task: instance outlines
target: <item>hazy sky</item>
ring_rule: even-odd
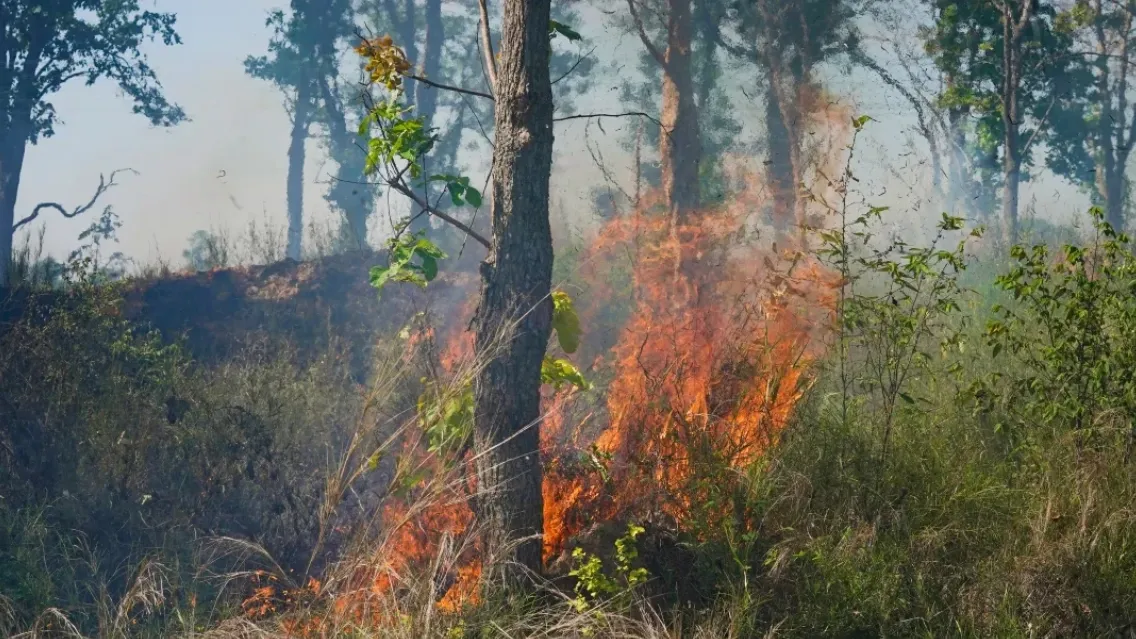
[[[70,208],[90,197],[101,173],[124,167],[136,168],[141,175],[123,175],[102,202],[112,204],[122,219],[119,249],[143,263],[154,263],[159,257],[178,265],[190,234],[200,228],[225,228],[239,233],[253,219],[283,226],[289,123],[276,87],[245,75],[242,62],[249,54],[263,54],[271,34],[264,24],[267,12],[284,3],[279,0],[167,0],[158,6],[178,13],[178,30],[185,43],[175,47],[150,46],[147,51],[170,99],[182,105],[192,120],[171,129],[156,129],[134,114],[113,83],[103,82],[91,88],[74,82],[53,99],[62,122],[56,136],[30,148],[20,189],[17,217],[28,212],[35,203],[51,199]],[[861,111],[887,121],[872,131],[882,181],[892,181],[881,162],[901,146],[901,131],[911,120],[902,103],[873,83],[856,78],[834,81]],[[584,144],[583,122],[557,126],[557,161],[554,177],[555,196],[569,209],[586,201],[588,186],[603,180]],[[579,30],[592,40],[602,61],[633,61],[640,50],[638,40],[612,30],[600,13],[586,10]],[[330,215],[322,197],[328,172],[318,140],[309,140],[305,214],[326,220]],[[47,225],[46,243],[50,254],[62,257],[77,246],[77,235],[91,223],[92,216],[68,221],[48,212],[36,226]],[[617,79],[600,75],[590,94],[576,102],[580,111],[619,111]],[[627,157],[617,148],[615,130],[633,123],[606,121],[606,135],[591,127],[617,177],[627,179]],[[739,116],[751,133],[760,127],[758,108],[745,108]],[[1031,189],[1038,194],[1054,189],[1070,190],[1052,182]],[[626,74],[636,68],[633,62],[622,67]]]

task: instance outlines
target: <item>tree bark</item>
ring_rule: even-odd
[[[422,69],[423,76],[432,80],[440,80],[442,55],[445,38],[444,24],[442,20],[442,0],[426,0],[424,12],[425,36]],[[438,103],[438,89],[416,82],[416,94],[414,99],[417,106],[417,113],[421,116],[428,127],[433,125]],[[415,221],[410,230],[414,232],[428,228],[429,216],[421,216]],[[432,201],[430,184],[422,187],[422,197],[427,201]]]
[[[482,367],[475,378],[475,434],[479,496],[477,506],[480,523],[486,527],[487,570],[516,584],[527,570],[541,570],[543,515],[539,447],[540,369],[551,330],[552,304],[550,297],[553,251],[549,215],[549,188],[553,143],[553,106],[550,76],[551,45],[549,36],[550,0],[506,0],[495,95],[495,145],[491,175],[493,248],[482,267],[483,284],[475,324],[475,352]]]
[[[1019,103],[1022,75],[1022,42],[1027,27],[1034,14],[1036,3],[1032,0],[1021,0],[1020,16],[1015,16],[1013,4],[1007,0],[1002,5],[1003,39],[1002,81],[1001,92],[1002,120],[1004,129],[1002,214],[1003,238],[1008,248],[1018,243],[1019,238],[1018,217],[1022,150],[1020,137],[1021,111]]]
[[[791,147],[793,143],[788,123],[775,87],[771,80],[766,99],[766,116],[768,147],[768,156],[766,162],[766,174],[773,201],[771,221],[777,230],[783,230],[789,226],[795,215],[797,192],[793,179]]]
[[[692,23],[691,0],[669,0],[667,43],[663,64],[662,106],[660,119],[663,129],[660,143],[663,191],[675,223],[680,225],[689,224],[689,215],[701,205],[699,170],[701,159],[701,139],[698,121],[692,65]]]
[[[287,235],[287,257],[299,261],[302,257],[303,207],[305,144],[308,136],[311,117],[311,85],[305,80],[298,85],[294,108],[290,144],[288,152],[287,199],[288,228]]]
[[[27,138],[18,131],[11,131],[0,135],[0,289],[8,285],[9,269],[13,255],[15,210],[27,143]]]

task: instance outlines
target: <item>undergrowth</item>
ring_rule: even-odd
[[[516,637],[1121,636],[1132,631],[1136,606],[1136,472],[1132,463],[1136,336],[1136,263],[1129,238],[1113,231],[1093,212],[1094,231],[1083,245],[1016,247],[996,278],[975,278],[962,221],[946,216],[932,248],[877,243],[858,233],[885,211],[834,204],[842,222],[824,240],[829,261],[844,277],[833,345],[778,443],[749,468],[730,469],[733,506],[747,515],[720,529],[661,531],[647,522],[618,522],[599,550],[577,550],[570,565],[524,595],[492,589],[448,608],[437,605],[476,548],[477,524],[441,538],[424,562],[401,567],[388,589],[373,589],[376,575],[393,574],[396,531],[425,511],[467,494],[460,466],[410,466],[399,444],[426,397],[464,397],[468,372],[418,381],[421,368],[403,358],[405,340],[391,335],[369,390],[353,384],[338,352],[300,368],[285,350],[256,343],[223,365],[205,370],[176,345],[121,318],[118,286],[66,270],[62,298],[30,310],[0,337],[0,456],[0,634],[7,636],[163,637],[172,636]],[[708,584],[694,600],[674,601],[657,583],[678,580]],[[383,508],[410,476],[414,500],[397,512]],[[669,575],[659,566],[680,555],[687,563]],[[724,468],[705,468],[701,481],[714,482]]]

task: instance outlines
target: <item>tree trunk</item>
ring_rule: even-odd
[[[663,130],[660,142],[663,191],[674,222],[680,225],[689,223],[688,215],[700,206],[699,166],[701,161],[701,142],[695,98],[692,64],[692,25],[691,0],[669,0],[667,47],[664,57],[661,120]]]
[[[776,229],[785,230],[794,218],[796,207],[797,189],[793,181],[792,159],[790,130],[775,87],[771,80],[766,99],[766,116],[768,147],[768,157],[766,161],[766,174],[773,201],[771,221]]]
[[[14,236],[15,210],[26,148],[26,137],[17,132],[13,132],[0,137],[0,289],[8,286],[9,270],[13,253]]]
[[[550,73],[551,46],[549,34],[550,0],[506,0],[495,92],[495,145],[492,169],[492,249],[482,268],[483,284],[475,324],[475,351],[481,365],[475,381],[475,438],[477,446],[478,515],[486,530],[487,568],[492,575],[516,584],[526,571],[541,569],[543,521],[539,435],[541,365],[551,330],[552,304],[550,297],[553,250],[549,216],[549,188],[553,143],[553,106]]]
[[[305,143],[309,133],[309,125],[311,118],[311,85],[305,80],[299,83],[294,108],[290,145],[288,152],[287,199],[288,226],[287,239],[287,257],[299,261],[302,257],[303,211],[304,170],[305,158]]]
[[[1114,162],[1105,162],[1105,166],[1098,166],[1098,178],[1097,187],[1105,212],[1105,219],[1116,231],[1124,231],[1126,222],[1125,217],[1126,175]]]
[[[1022,44],[1024,33],[1036,9],[1036,3],[1032,0],[1022,0],[1020,16],[1014,16],[1014,6],[1008,2],[1002,5],[1003,39],[1002,81],[1001,92],[1002,119],[1004,130],[1002,219],[1004,240],[1008,248],[1018,243],[1019,237],[1018,222],[1022,151],[1020,138],[1021,112],[1019,105],[1019,94],[1021,87],[1022,61]]]
[[[442,0],[426,0],[424,20],[426,29],[422,69],[424,77],[437,81],[441,80],[441,64],[445,33],[441,10]],[[417,82],[415,100],[418,115],[422,116],[427,127],[433,126],[438,104],[438,89]],[[429,216],[423,215],[417,219],[410,230],[415,231],[424,230],[429,225]],[[430,184],[422,187],[422,196],[428,201],[432,201]]]
[[[1006,243],[1007,248],[1017,244],[1019,240],[1019,222],[1018,218],[1020,183],[1020,163],[1009,151],[1008,143],[1004,157],[1003,166],[1002,223],[1003,238]]]

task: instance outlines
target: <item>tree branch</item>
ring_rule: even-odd
[[[489,22],[489,14],[487,4],[487,0],[478,0],[480,16],[481,40],[481,46],[486,65],[486,72],[488,76],[492,91],[495,92],[497,87],[497,71],[494,50]]]
[[[596,47],[594,47],[586,54],[579,56],[577,60],[566,72],[556,79],[551,82],[553,86],[566,78],[575,71],[580,64],[594,53]]]
[[[424,211],[439,218],[462,231],[481,244],[487,249],[491,249],[491,243],[483,236],[464,223],[432,206],[409,188],[400,180],[388,180],[388,185],[394,190],[402,194],[411,200]]]
[[[657,62],[661,66],[666,67],[666,59],[651,41],[646,32],[644,24],[638,11],[635,6],[635,0],[627,0],[629,11],[637,30],[638,35],[648,52]]]
[[[490,94],[474,90],[445,84],[433,81],[423,76],[412,74],[406,74],[407,77],[421,83],[438,89],[475,96],[493,101],[494,97]]]
[[[657,125],[665,132],[665,128],[658,119],[644,112],[625,112],[621,113],[600,113],[578,114],[563,116],[554,118],[553,121],[557,122],[580,119],[601,118],[638,117],[646,119]],[[668,136],[670,132],[666,132]]]
[[[87,212],[95,206],[100,198],[111,188],[119,184],[114,180],[119,173],[128,172],[138,175],[137,171],[131,168],[125,168],[112,171],[108,179],[105,175],[100,174],[100,182],[95,192],[87,203],[76,208],[69,212],[62,205],[55,202],[43,202],[36,205],[31,214],[16,222],[12,227],[13,234],[21,227],[34,221],[45,210],[55,210],[66,219],[75,218]]]

